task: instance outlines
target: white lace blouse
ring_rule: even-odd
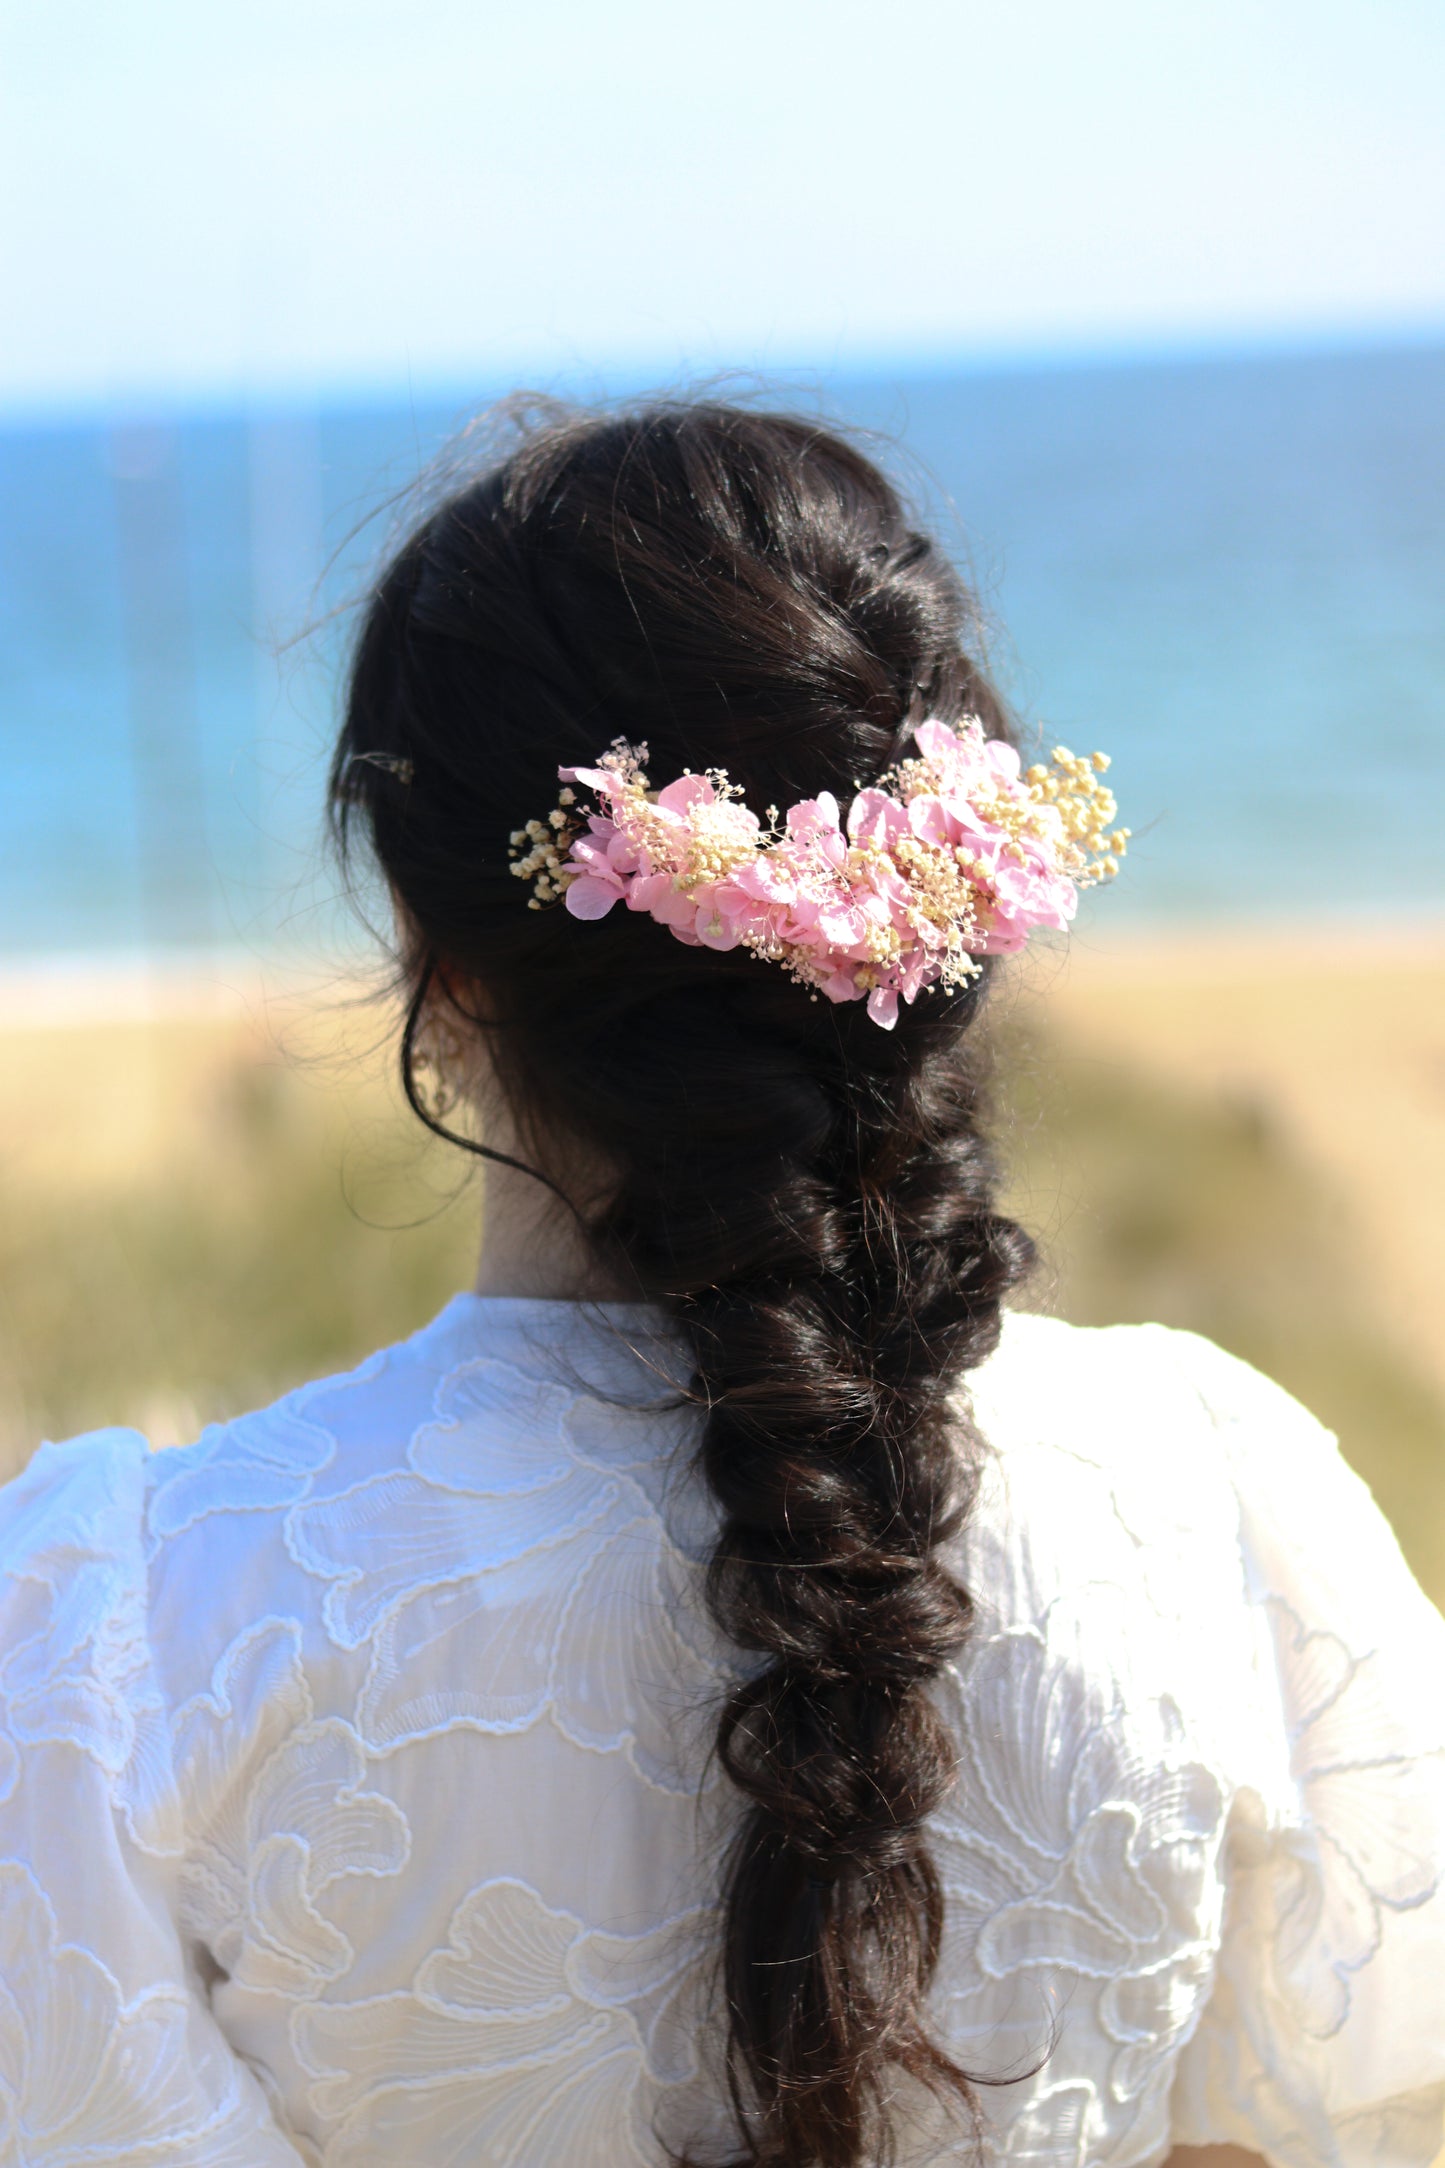
[[[0,2162],[350,2168],[658,2168],[663,2138],[720,2136],[715,1985],[717,1867],[735,1806],[706,1759],[726,1665],[699,1597],[710,1516],[686,1468],[692,1418],[664,1407],[648,1311],[458,1297],[414,1339],[173,1451],[118,1431],[45,1447],[0,1501]],[[981,1614],[965,1659],[938,1691],[961,1752],[961,1780],[932,1832],[949,1904],[933,2017],[953,2054],[982,2078],[981,2109],[997,2157],[1044,2166],[1158,2162],[1176,2142],[1236,2141],[1292,2168],[1433,2160],[1445,2090],[1445,1630],[1332,1441],[1279,1390],[1200,1340],[1150,1327],[1091,1332],[1017,1315],[971,1390],[992,1454],[960,1562]],[[909,2163],[970,2152],[920,2135]]]

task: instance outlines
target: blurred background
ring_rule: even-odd
[[[865,428],[980,585],[995,627],[993,657],[1029,738],[1108,747],[1133,844],[1123,880],[998,1002],[1014,1199],[1047,1251],[1035,1297],[1086,1323],[1155,1318],[1205,1331],[1277,1375],[1337,1428],[1437,1600],[1445,1590],[1445,444],[1445,18],[1432,0],[1216,0],[1208,9],[967,0],[734,0],[728,9],[564,0],[209,0],[0,0],[0,1147],[0,1471],[16,1468],[40,1437],[125,1420],[164,1443],[413,1327],[471,1276],[477,1197],[396,1105],[384,972],[323,848],[320,785],[353,603],[426,471],[475,455],[474,418],[515,385],[594,400],[706,382]]]

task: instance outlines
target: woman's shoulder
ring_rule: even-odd
[[[1210,1428],[1226,1430],[1252,1418],[1318,1427],[1296,1401],[1269,1377],[1199,1333],[1153,1322],[1084,1327],[1047,1314],[1013,1310],[1005,1312],[998,1347],[972,1379],[974,1404],[1034,1425],[1063,1421],[1069,1428],[1088,1415],[1122,1444],[1165,1412],[1202,1421]]]
[[[1157,1687],[1237,1770],[1249,1767],[1261,1795],[1288,1791],[1289,1746],[1278,1722],[1282,1679],[1307,1700],[1310,1668],[1335,1666],[1340,1677],[1325,1699],[1335,1708],[1343,1679],[1377,1678],[1379,1706],[1412,1710],[1411,1755],[1445,1746],[1445,1704],[1436,1690],[1422,1702],[1408,1688],[1427,1649],[1445,1657],[1445,1625],[1410,1573],[1393,1532],[1329,1431],[1279,1385],[1202,1337],[1151,1325],[1083,1330],[1046,1317],[1011,1316],[994,1358],[977,1373],[972,1408],[985,1445],[975,1507],[965,1530],[963,1571],[978,1600],[983,1635],[1034,1635],[1063,1656],[1076,1685],[1133,1707]],[[1381,1755],[1402,1753],[1392,1728],[1364,1726]],[[1352,1719],[1369,1698],[1361,1687],[1350,1702]]]
[[[1310,1412],[1270,1378],[1198,1333],[1151,1323],[1085,1328],[1042,1314],[1009,1312],[995,1353],[968,1381],[970,1408],[993,1462],[1018,1484],[1032,1471],[1046,1488],[1057,1489],[1066,1469],[1091,1470],[1095,1489],[1117,1511],[1131,1497],[1196,1530],[1221,1514],[1233,1528],[1248,1497],[1294,1489],[1322,1466],[1340,1467],[1336,1440]]]
[[[491,1588],[544,1581],[543,1564],[571,1559],[646,1512],[646,1497],[629,1470],[633,1444],[612,1424],[583,1422],[577,1392],[539,1377],[508,1317],[482,1316],[462,1299],[412,1337],[377,1351],[353,1369],[302,1384],[271,1404],[210,1425],[191,1444],[155,1449],[137,1430],[108,1429],[41,1445],[19,1476],[0,1488],[0,1800],[36,1740],[79,1752],[101,1771],[145,1849],[173,1849],[181,1734],[218,1725],[234,1744],[283,1716],[304,1728],[358,1707],[378,1636],[483,1574]]]
[[[967,1379],[968,1408],[978,1441],[978,1479],[959,1561],[986,1631],[1036,1631],[1071,1642],[1074,1662],[1087,1674],[1177,1657],[1191,1614],[1239,1609],[1239,1505],[1202,1381],[1219,1355],[1206,1342],[1150,1324],[1084,1329],[1050,1316],[1010,1312],[994,1354]],[[1249,1396],[1251,1372],[1225,1397],[1236,1404]]]
[[[961,1567],[979,1616],[973,1640],[938,1692],[966,1777],[938,1819],[936,1851],[957,1956],[948,1975],[956,2043],[985,2068],[1025,2068],[1048,2031],[1049,1995],[1062,1996],[1070,2017],[1038,2088],[1129,2134],[1140,2158],[1148,2130],[1192,2145],[1235,2143],[1295,2161],[1324,2159],[1332,2121],[1361,2139],[1327,2157],[1430,2159],[1439,2138],[1389,2131],[1368,2105],[1440,2083],[1439,2042],[1420,2038],[1417,2012],[1440,1970],[1444,1712],[1437,1687],[1445,1628],[1406,1570],[1390,1532],[1328,1433],[1279,1386],[1202,1338],[1149,1326],[1084,1331],[1045,1317],[1012,1316],[994,1357],[973,1376],[973,1410],[986,1447]],[[1379,2039],[1398,2047],[1399,2076],[1381,2079]],[[1311,2143],[1299,2142],[1300,2102],[1315,2104]],[[1014,2114],[1028,2121],[1037,2097],[1021,2088]]]
[[[369,1355],[353,1368],[304,1382],[271,1403],[207,1425],[192,1443],[156,1448],[134,1429],[104,1429],[39,1448],[22,1474],[0,1489],[0,1558],[23,1577],[53,1551],[121,1560],[156,1584],[188,1575],[234,1604],[264,1604],[266,1578],[296,1574],[315,1586],[357,1577],[322,1556],[326,1543],[363,1542],[426,1512],[455,1518],[481,1502],[498,1531],[515,1519],[545,1534],[550,1504],[567,1517],[587,1490],[661,1492],[680,1418],[656,1318],[618,1305],[608,1317],[588,1317],[575,1306],[458,1296],[416,1332]]]
[[[1011,1313],[994,1354],[969,1380],[971,1413],[983,1446],[979,1484],[964,1539],[969,1580],[1004,1627],[1034,1621],[1062,1608],[1079,1614],[1085,1641],[1111,1640],[1114,1663],[1126,1641],[1137,1644],[1131,1664],[1154,1650],[1182,1669],[1191,1664],[1199,1619],[1208,1618],[1216,1660],[1226,1640],[1253,1636],[1261,1611],[1318,1599],[1365,1634],[1379,1607],[1423,1604],[1388,1528],[1328,1431],[1278,1384],[1200,1335],[1151,1324],[1085,1329],[1045,1316]]]
[[[1279,1383],[1198,1333],[1152,1324],[1083,1328],[1043,1315],[1009,1313],[994,1356],[970,1379],[972,1411],[987,1448],[981,1506],[1060,1523],[1072,1548],[1081,1540],[1090,1510],[1148,1533],[1157,1548],[1207,1553],[1225,1547],[1239,1593],[1258,1601],[1279,1581],[1330,1574],[1327,1562],[1345,1549],[1352,1560],[1347,1580],[1377,1602],[1382,1588],[1418,1592],[1400,1562],[1397,1545],[1361,1478],[1346,1464],[1334,1435]],[[1330,1595],[1355,1609],[1344,1584]]]
[[[24,1648],[27,1663],[54,1688],[51,1645],[64,1638],[74,1672],[88,1649],[91,1669],[146,1671],[152,1696],[165,1672],[191,1675],[230,1614],[242,1621],[295,1598],[295,1565],[287,1545],[286,1518],[328,1474],[345,1488],[397,1463],[431,1391],[424,1365],[407,1342],[378,1352],[351,1371],[305,1383],[270,1404],[209,1425],[190,1444],[157,1447],[134,1428],[110,1427],[39,1445],[24,1468],[0,1489],[0,1591],[12,1679]]]

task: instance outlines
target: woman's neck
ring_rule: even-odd
[[[510,1168],[486,1164],[482,1210],[482,1242],[474,1286],[476,1294],[570,1301],[609,1299],[623,1291],[602,1271],[574,1218],[558,1198],[541,1183]]]
[[[623,1286],[600,1265],[575,1212],[547,1184],[515,1167],[488,1160],[483,1162],[482,1241],[474,1289],[477,1294],[568,1301],[596,1301],[636,1296],[636,1289]],[[530,1155],[504,1111],[492,1105],[483,1123],[483,1141],[490,1147],[528,1165]],[[583,1176],[560,1183],[585,1208],[595,1202],[600,1186]]]

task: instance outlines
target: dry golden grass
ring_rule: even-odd
[[[288,997],[263,1005],[252,987],[228,999],[167,998],[157,1014],[87,1024],[32,1017],[0,1032],[0,1466],[12,1470],[39,1438],[110,1422],[133,1423],[167,1443],[311,1376],[351,1365],[366,1351],[421,1324],[474,1270],[476,1202],[464,1168],[416,1127],[391,1083],[385,1013],[330,990],[310,1005]]]
[[[1047,990],[1048,1014],[1080,1059],[1153,1077],[1214,1108],[1251,1110],[1327,1178],[1350,1215],[1350,1271],[1392,1339],[1445,1392],[1445,1011],[1445,923],[1392,933],[1278,935],[1262,940],[1172,935],[1095,944],[1078,940]]]
[[[1203,1331],[1278,1377],[1329,1421],[1391,1515],[1424,1585],[1445,1599],[1445,1381],[1432,1297],[1445,1278],[1445,943],[1329,956],[1308,945],[1228,947],[1177,941],[1076,949],[1000,1004],[1014,1205],[1044,1241],[1047,1261],[1034,1296],[1082,1322],[1155,1318]],[[0,1473],[18,1466],[40,1436],[129,1421],[166,1443],[409,1331],[471,1277],[478,1205],[462,1166],[420,1134],[393,1087],[386,1013],[330,988],[273,993],[212,981],[93,1012],[97,988],[60,1014],[34,998],[0,1007]]]

